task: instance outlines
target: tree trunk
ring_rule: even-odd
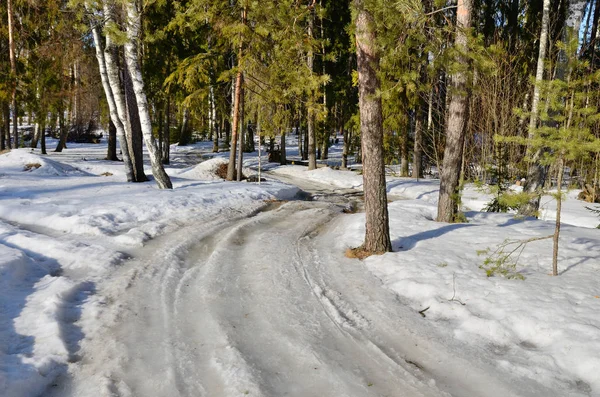
[[[209,129],[212,136],[213,142],[213,147],[212,152],[216,154],[219,150],[218,129],[217,130],[216,107],[215,102],[214,87],[212,84],[209,89]]]
[[[342,161],[341,168],[346,170],[348,163],[349,143],[349,134],[347,130],[343,130],[343,142]]]
[[[239,65],[243,55],[243,40],[241,40],[238,49],[238,71],[236,76],[234,104],[233,108],[232,123],[230,150],[230,154],[227,172],[227,176],[226,180],[231,181],[236,177],[236,154],[240,116],[240,106],[242,91],[242,85],[243,73]],[[242,12],[242,23],[246,24],[246,7]]]
[[[143,140],[141,124],[132,81],[128,66],[124,65],[122,76],[123,87],[125,95],[125,102],[127,110],[127,121],[130,133],[128,141],[130,155],[134,173],[134,182],[146,182],[148,179],[144,171],[143,152]]]
[[[0,151],[4,151],[7,147],[6,142],[6,137],[7,131],[9,127],[9,114],[10,110],[6,111],[7,107],[8,109],[8,104],[3,102],[2,104],[1,102],[2,108],[2,125],[0,125]]]
[[[125,57],[133,85],[143,136],[149,155],[152,168],[152,172],[160,189],[172,189],[172,184],[170,179],[163,167],[156,143],[152,133],[152,127],[141,71],[140,62],[137,45],[141,25],[140,16],[137,9],[135,0],[131,0],[126,3],[127,19],[127,35],[128,39],[125,45]]]
[[[467,102],[466,93],[466,75],[462,72],[458,72],[453,75],[452,82],[452,96],[449,106],[449,115],[447,127],[447,138],[441,174],[437,221],[442,222],[455,222],[459,209],[459,181],[465,132]],[[456,36],[455,41],[455,47],[466,50],[467,40],[467,30],[470,26],[471,16],[472,0],[458,0]],[[460,63],[467,62],[463,58]]]
[[[418,179],[423,177],[422,164],[422,148],[423,122],[421,112],[421,108],[418,106],[416,110],[415,131],[414,136],[413,159],[412,177]]]
[[[308,104],[308,145],[308,169],[313,170],[317,168],[316,157],[316,141],[315,122],[315,118],[313,106],[314,93],[311,91],[310,95],[311,97]],[[313,36],[314,20],[314,7],[311,7],[309,19],[308,32],[309,37],[311,40]],[[312,49],[310,49],[307,58],[308,67],[312,76],[314,65],[314,55]]]
[[[115,126],[111,119],[109,121],[108,132],[108,146],[106,160],[114,161],[118,161],[116,146],[117,135],[117,131]]]
[[[170,164],[170,134],[171,114],[170,97],[168,94],[165,106],[165,124],[163,134],[163,145],[162,149],[163,151],[161,157],[163,164]]]
[[[561,223],[562,191],[561,192],[562,187],[564,168],[564,162],[562,154],[558,159],[557,192],[557,203],[556,214],[555,229],[553,237],[553,261],[552,276],[558,276],[557,264],[558,260],[559,240],[560,231]]]
[[[40,138],[41,150],[41,154],[45,155],[47,154],[46,143],[46,132],[45,134],[46,126],[46,115],[45,115],[41,118],[40,123]]]
[[[189,123],[190,116],[189,109],[187,105],[183,105],[182,118],[181,126],[180,131],[180,136],[178,146],[187,146],[191,141],[191,131]]]
[[[58,152],[62,152],[63,148],[66,148],[66,141],[68,133],[68,131],[66,127],[65,122],[64,110],[60,107],[58,112],[59,126],[60,133],[59,134],[59,141],[55,150],[53,151]]]
[[[307,118],[307,129],[303,131],[303,141],[302,156],[302,160],[308,160],[309,144],[308,120]]]
[[[286,134],[284,130],[283,129],[280,135],[280,165],[285,165],[287,164],[286,157],[286,141],[285,143],[286,138]]]
[[[133,167],[129,153],[126,136],[125,127],[122,121],[121,114],[125,115],[124,108],[124,104],[120,95],[120,85],[118,81],[118,70],[117,70],[112,47],[112,43],[109,37],[106,38],[106,48],[102,51],[102,44],[97,21],[90,21],[96,56],[98,62],[102,85],[105,93],[109,109],[110,117],[116,128],[123,159],[127,181],[132,183],[133,179]],[[108,23],[111,21],[109,8],[105,6],[105,17]],[[88,8],[87,2],[85,7]],[[114,89],[118,90],[115,93]]]
[[[383,153],[383,128],[381,99],[378,93],[380,86],[377,74],[380,57],[376,44],[375,24],[372,16],[366,8],[363,0],[354,0],[353,4],[356,12],[356,44],[361,132],[363,172],[363,183],[366,223],[365,240],[361,248],[370,253],[384,253],[392,250],[389,232],[389,222]]]
[[[16,57],[14,31],[14,17],[13,0],[8,0],[7,3],[8,25],[9,51],[11,78],[11,103],[13,118],[13,131],[14,147],[19,148],[18,126],[17,117],[18,119],[17,91],[17,78]]]
[[[238,182],[242,180],[243,155],[245,142],[244,141],[245,137],[244,128],[245,115],[244,108],[244,88],[242,84],[240,94],[241,98],[239,120],[240,127],[238,133],[239,138],[238,153],[236,175],[236,179]]]
[[[408,131],[406,128],[402,138],[400,150],[401,152],[400,177],[409,177],[409,164],[408,135]]]

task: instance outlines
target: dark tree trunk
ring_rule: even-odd
[[[349,134],[347,130],[343,130],[343,142],[342,161],[341,168],[346,169],[348,164],[349,142]]]
[[[286,138],[286,134],[285,132],[281,132],[280,137],[280,163],[281,165],[285,165],[287,164],[286,157],[286,144],[285,140]]]
[[[402,137],[401,146],[401,158],[400,177],[408,177],[409,173],[409,158],[408,142],[409,136],[407,127]]]
[[[10,138],[9,134],[10,122],[10,110],[9,106],[7,102],[2,104],[2,114],[3,116],[2,125],[0,129],[0,150],[5,150],[10,147]]]
[[[138,108],[137,104],[132,80],[125,62],[124,61],[123,79],[123,83],[127,113],[127,118],[130,126],[131,136],[131,140],[129,143],[129,151],[133,167],[134,177],[133,182],[146,182],[148,179],[144,172],[143,153],[143,137]]]
[[[161,158],[163,164],[170,164],[170,132],[171,116],[170,96],[168,96],[165,106],[165,122],[163,134],[163,141],[162,154]]]
[[[447,128],[447,137],[441,174],[437,221],[442,222],[453,222],[457,220],[459,201],[459,180],[460,176],[465,133],[467,102],[466,93],[466,74],[457,71],[452,78],[452,95],[449,106],[449,114]],[[455,41],[455,47],[465,49],[467,42],[466,31],[470,26],[472,5],[470,0],[458,0],[456,36]],[[459,62],[466,62],[465,59]]]
[[[365,240],[361,248],[370,253],[382,253],[391,251],[392,247],[389,232],[389,222],[383,152],[383,128],[381,99],[379,95],[380,84],[377,74],[380,58],[376,43],[375,24],[372,16],[366,8],[363,0],[354,0],[353,4],[356,12],[356,41],[359,99],[362,146],[363,178],[363,183],[366,223]]]
[[[62,150],[67,148],[66,145],[66,141],[68,133],[67,129],[65,125],[65,120],[64,113],[63,109],[60,109],[58,113],[59,125],[59,141],[55,150],[55,152],[62,152]]]
[[[189,123],[189,110],[187,106],[184,106],[182,114],[182,120],[180,133],[180,137],[179,141],[178,146],[185,146],[189,144],[191,140],[191,131]]]
[[[422,143],[423,121],[420,107],[417,107],[416,111],[415,130],[414,139],[413,158],[412,177],[417,179],[423,177],[422,166]]]
[[[112,161],[118,161],[117,152],[117,132],[116,127],[110,119],[108,129],[108,144],[107,155],[106,159]]]
[[[304,130],[303,148],[302,153],[302,160],[308,160],[308,149],[309,151],[308,138],[309,134],[308,132],[308,128]]]
[[[46,141],[46,117],[44,117],[41,124],[40,142],[41,148],[41,154],[45,155],[47,154]],[[52,123],[52,118],[51,121]]]
[[[239,123],[240,127],[238,133],[239,138],[238,153],[236,175],[236,180],[241,182],[242,178],[243,155],[245,143],[244,123],[245,119],[244,100],[244,88],[242,84],[241,89],[241,98],[239,119]]]
[[[243,73],[241,69],[239,69],[236,76],[233,109],[232,125],[229,160],[226,180],[231,181],[236,177],[236,153],[240,119],[240,107],[242,99],[242,95]],[[238,63],[242,59],[243,53],[243,41],[240,40],[238,51]],[[246,8],[244,7],[242,14],[242,23],[246,24]]]

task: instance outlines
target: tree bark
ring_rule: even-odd
[[[408,135],[408,130],[405,130],[404,135],[403,133],[400,149],[401,153],[400,170],[400,177],[409,177],[409,164]]]
[[[189,109],[187,105],[183,105],[183,110],[181,114],[182,118],[180,132],[180,136],[178,146],[187,146],[191,141],[191,131],[189,123],[190,116]]]
[[[0,127],[0,151],[3,151],[7,149],[6,140],[7,133],[10,125],[9,115],[10,111],[8,103],[2,102],[2,124]]]
[[[152,168],[152,172],[160,189],[172,189],[172,184],[170,179],[163,167],[156,143],[152,133],[152,126],[141,71],[139,55],[137,45],[139,38],[141,23],[140,16],[136,6],[135,0],[130,0],[126,3],[127,21],[127,35],[128,39],[125,45],[125,57],[133,85],[139,115],[142,132],[149,155]]]
[[[212,152],[216,154],[219,150],[219,145],[217,124],[216,113],[216,108],[214,91],[214,87],[212,84],[209,89],[209,131],[212,136],[213,142],[213,147]]]
[[[40,122],[41,126],[40,127],[40,136],[41,154],[45,155],[47,154],[46,143],[46,132],[45,134],[46,126],[46,115],[45,115],[41,118]]]
[[[162,155],[161,157],[163,164],[170,164],[170,134],[171,116],[170,95],[167,94],[167,98],[165,106],[165,122],[163,134],[163,138]]]
[[[132,81],[129,69],[125,64],[122,73],[122,81],[126,108],[127,110],[127,121],[130,133],[128,141],[130,155],[134,173],[134,182],[145,182],[149,180],[146,175],[144,170],[143,153],[143,140],[141,124]]]
[[[9,52],[11,76],[11,103],[13,119],[13,131],[14,147],[19,148],[18,126],[17,117],[18,119],[17,91],[17,76],[16,57],[14,31],[14,15],[13,0],[7,0],[8,28],[9,48]]]
[[[114,124],[117,131],[117,135],[122,154],[126,177],[128,182],[132,182],[134,177],[133,168],[128,147],[125,128],[121,114],[124,116],[125,113],[123,109],[124,105],[121,100],[120,91],[120,85],[118,81],[118,72],[113,54],[112,43],[110,37],[106,37],[106,43],[104,51],[102,49],[102,42],[97,23],[94,21],[90,21],[91,27],[101,80],[107,101],[111,120]],[[104,17],[108,22],[111,21],[111,14],[106,4],[104,10]],[[87,2],[86,7],[89,11],[89,5]]]
[[[66,148],[66,141],[68,133],[68,130],[65,124],[65,119],[64,112],[62,108],[63,107],[59,107],[58,115],[59,123],[59,141],[54,151],[57,152],[62,152],[63,148]]]
[[[308,146],[308,169],[313,170],[317,168],[316,157],[316,141],[315,122],[315,118],[313,106],[314,92],[311,91],[310,96],[312,97],[308,105]],[[313,36],[314,22],[314,7],[311,7],[310,12],[308,30],[309,39],[312,40]],[[308,67],[311,74],[312,75],[314,67],[314,55],[312,49],[308,51],[307,61]]]
[[[564,167],[564,162],[562,154],[558,159],[557,192],[557,205],[556,214],[555,229],[553,237],[553,258],[552,275],[557,277],[558,273],[558,269],[557,265],[558,261],[559,239],[561,224],[561,214],[562,200],[561,193],[563,179]]]
[[[117,131],[115,126],[111,119],[109,121],[108,132],[108,136],[107,155],[106,159],[112,161],[118,161],[116,146],[117,135]]]
[[[389,232],[389,222],[383,153],[383,127],[381,99],[378,94],[380,83],[377,74],[379,67],[380,56],[376,43],[375,24],[372,16],[366,8],[363,0],[354,0],[353,4],[356,12],[356,43],[360,116],[362,143],[363,181],[366,222],[365,240],[361,248],[369,253],[382,253],[391,251],[392,247]]]
[[[238,132],[239,139],[236,175],[236,179],[238,182],[242,180],[243,157],[245,141],[244,143],[245,136],[244,131],[245,112],[244,105],[244,88],[242,83],[240,95],[241,99],[239,119],[240,129]]]
[[[236,76],[232,122],[230,149],[230,154],[227,172],[227,176],[226,180],[231,181],[236,177],[236,154],[240,116],[240,106],[242,91],[242,85],[243,73],[241,69],[241,62],[243,54],[243,42],[241,39],[238,49],[238,70]],[[242,12],[242,23],[246,24],[246,8],[244,8]]]
[[[414,137],[413,156],[413,160],[412,177],[418,179],[423,177],[422,164],[422,148],[423,122],[421,112],[421,108],[418,106],[416,109],[415,132]]]
[[[286,155],[286,141],[285,143],[286,138],[286,134],[284,130],[282,130],[280,136],[280,154],[281,152],[280,159],[280,165],[285,165],[287,164]]]
[[[459,182],[465,133],[467,101],[466,94],[466,75],[462,72],[458,72],[453,75],[452,82],[452,95],[449,106],[449,115],[447,127],[447,138],[441,174],[437,221],[442,222],[455,222],[459,209]],[[457,19],[455,46],[460,51],[465,51],[467,43],[467,30],[470,26],[471,18],[472,0],[458,0]],[[459,59],[459,62],[464,63],[465,59]]]

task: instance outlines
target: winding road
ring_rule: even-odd
[[[187,226],[152,243],[144,253],[122,270],[121,281],[104,290],[113,320],[95,339],[84,344],[82,359],[72,377],[57,388],[56,395],[89,395],[94,390],[101,390],[97,395],[118,396],[355,396],[495,396],[536,395],[540,390],[526,390],[516,381],[503,378],[483,360],[465,346],[463,356],[445,351],[452,336],[439,335],[429,328],[425,320],[382,286],[360,261],[346,258],[330,245],[344,208],[355,201],[355,192],[327,192],[326,188],[313,185],[301,187],[312,192],[313,200],[270,204],[261,211],[251,215],[216,220],[208,224]]]

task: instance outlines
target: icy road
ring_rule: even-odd
[[[109,305],[115,306],[113,324],[82,348],[82,362],[68,379],[64,378],[55,384],[53,395],[96,395],[101,382],[103,394],[113,396],[448,396],[496,396],[539,395],[540,385],[534,391],[476,359],[478,352],[454,345],[450,338],[429,331],[420,314],[408,308],[358,261],[345,258],[342,253],[332,251],[327,231],[341,226],[336,222],[348,200],[346,196],[324,195],[313,186],[313,194],[322,200],[275,203],[252,215],[216,219],[208,224],[185,226],[178,231],[158,238],[142,250],[139,256],[121,270],[120,282],[111,281],[104,291]]]

